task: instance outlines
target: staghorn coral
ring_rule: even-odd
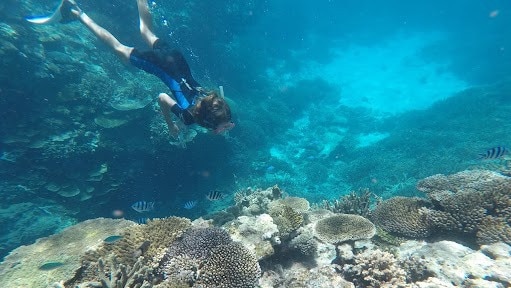
[[[187,229],[192,225],[189,219],[176,217],[170,217],[161,219],[154,219],[143,225],[133,225],[120,234],[123,237],[113,243],[104,243],[99,249],[92,251],[88,251],[82,258],[82,268],[79,274],[75,275],[72,280],[67,284],[71,285],[76,283],[85,282],[96,282],[100,279],[98,274],[99,258],[110,260],[109,255],[113,254],[118,262],[124,265],[133,266],[140,256],[144,255],[144,265],[151,267],[157,267],[164,251]],[[111,263],[106,264],[111,265]]]
[[[315,227],[315,236],[324,242],[334,244],[350,240],[371,239],[374,235],[376,230],[374,224],[362,216],[350,214],[339,214],[325,218],[316,222]]]
[[[415,197],[411,198],[398,196],[399,197],[393,197],[378,204],[371,214],[371,220],[377,225],[389,232],[404,236],[415,238],[423,238],[429,236],[432,231],[426,215],[421,212],[421,208],[430,205],[425,199]]]
[[[344,265],[342,270],[345,279],[354,283],[356,287],[404,287],[406,284],[406,273],[399,265],[398,261],[392,254],[378,250],[367,250],[354,256],[353,263],[347,264]]]
[[[194,287],[216,287],[220,288],[223,287],[227,288],[234,287],[245,288],[255,287],[261,274],[261,270],[255,256],[239,242],[233,242],[225,245],[221,245],[214,249],[209,257],[201,268],[198,279]]]
[[[104,261],[100,258],[98,262],[100,281],[103,288],[139,288],[152,287],[150,280],[151,278],[151,269],[143,265],[143,257],[139,257],[133,266],[133,267],[126,266],[117,262],[113,253],[110,257],[109,262],[111,263],[109,272],[107,272]],[[104,275],[110,274],[108,278]]]
[[[490,171],[480,170],[470,170],[446,176],[442,175],[435,175],[420,181],[417,188],[427,194],[434,206],[430,209],[423,208],[422,211],[435,228],[445,231],[450,231],[465,234],[476,237],[479,244],[493,243],[497,239],[510,243],[507,235],[511,228],[511,194],[511,178]],[[496,224],[501,229],[494,229]]]
[[[336,213],[345,214],[354,214],[359,215],[365,217],[369,216],[371,206],[374,204],[373,202],[379,203],[381,200],[378,196],[373,193],[368,189],[364,189],[357,192],[353,191],[339,199],[332,201],[325,200],[319,204],[319,207]]]

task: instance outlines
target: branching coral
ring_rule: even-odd
[[[139,256],[144,256],[144,265],[154,267],[158,264],[161,256],[166,249],[187,229],[191,226],[190,220],[185,218],[170,217],[162,219],[154,219],[143,225],[135,225],[128,228],[120,235],[123,237],[113,243],[103,243],[101,247],[94,251],[88,251],[82,258],[83,265],[79,275],[76,275],[70,284],[84,282],[99,281],[98,268],[99,264],[97,259],[110,260],[109,255],[114,254],[115,260],[124,265],[134,266]]]
[[[343,272],[345,279],[353,282],[356,287],[397,287],[406,284],[406,273],[399,265],[398,261],[392,254],[378,250],[368,250],[354,256],[353,264],[345,264],[343,268]]]
[[[334,244],[350,240],[371,239],[375,233],[375,226],[367,219],[359,215],[345,214],[339,214],[318,221],[315,225],[315,229],[316,235],[321,241]]]
[[[425,215],[421,213],[421,208],[429,205],[425,199],[418,198],[400,197],[401,196],[391,198],[378,204],[371,214],[371,218],[375,224],[381,227],[385,230],[403,236],[415,238],[423,238],[429,236],[431,233],[431,227]]]
[[[329,201],[325,200],[320,205],[320,207],[331,211],[335,213],[348,214],[354,214],[366,217],[369,215],[371,206],[376,203],[381,202],[380,198],[373,193],[368,189],[364,189],[357,192],[353,191],[339,199],[333,201]]]
[[[151,269],[143,265],[143,257],[139,258],[131,268],[117,262],[113,254],[110,258],[110,268],[108,274],[105,264],[101,258],[99,259],[98,264],[100,280],[103,288],[139,288],[152,287],[150,280]],[[109,273],[110,277],[106,277]]]

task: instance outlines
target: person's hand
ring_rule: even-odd
[[[169,125],[169,133],[174,139],[179,140],[179,131],[180,133],[179,127],[175,124],[177,123],[171,123],[171,125]]]

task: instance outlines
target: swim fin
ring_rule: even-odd
[[[74,1],[64,0],[60,0],[60,4],[52,14],[44,16],[29,16],[25,18],[28,21],[35,24],[47,24],[60,22],[61,23],[67,23],[77,19],[72,15],[71,10],[75,5]]]

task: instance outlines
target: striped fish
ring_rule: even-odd
[[[211,190],[206,196],[207,199],[211,201],[214,201],[219,200],[224,198],[224,194],[221,192],[217,190]]]
[[[500,146],[496,147],[494,147],[490,149],[489,149],[484,153],[479,153],[480,159],[495,159],[503,157],[504,155],[508,153],[508,149],[504,147]]]
[[[144,217],[137,219],[135,222],[139,224],[147,224],[147,222],[151,219],[149,218]]]
[[[184,205],[183,207],[186,209],[189,209],[187,210],[194,208],[197,204],[198,202],[194,200],[192,201],[187,201]]]
[[[131,208],[140,213],[147,212],[154,210],[154,206],[155,202],[139,201],[137,202],[135,202],[131,207]]]

